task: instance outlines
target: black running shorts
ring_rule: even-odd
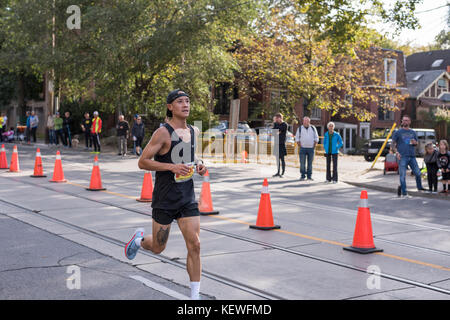
[[[198,203],[192,203],[184,206],[178,209],[172,210],[168,210],[157,208],[153,208],[152,213],[152,217],[156,222],[160,224],[165,225],[171,224],[173,220],[180,218],[198,216],[200,215],[198,207]]]

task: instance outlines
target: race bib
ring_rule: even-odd
[[[192,161],[192,163],[186,163],[187,167],[188,165],[190,169],[188,174],[183,176],[183,175],[178,174],[174,174],[174,178],[176,183],[185,182],[189,180],[193,177],[195,169],[195,165]]]

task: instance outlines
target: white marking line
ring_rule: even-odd
[[[141,276],[135,275],[133,275],[128,277],[138,281],[151,288],[170,296],[176,299],[181,300],[191,300],[190,298],[186,296],[168,288],[164,286],[149,280]]]

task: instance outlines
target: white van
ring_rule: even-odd
[[[436,142],[436,134],[434,129],[430,129],[412,128],[416,133],[418,137],[418,145],[416,148],[416,153],[420,156],[424,156],[425,152],[425,145],[429,143],[431,143],[435,144]]]

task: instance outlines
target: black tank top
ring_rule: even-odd
[[[193,179],[183,182],[176,183],[174,177],[174,173],[170,171],[156,171],[155,178],[155,184],[152,199],[152,208],[171,210],[178,209],[189,204],[196,203],[194,190]],[[163,126],[167,129],[171,137],[171,146],[169,151],[163,155],[156,154],[153,160],[164,163],[181,163],[194,162],[194,156],[195,136],[193,128],[189,125],[191,139],[190,143],[185,143],[178,136],[174,130],[169,124],[165,123]],[[190,151],[190,158],[188,153],[184,157],[183,150]],[[174,155],[177,159],[172,159],[172,153],[174,148],[176,148]]]

